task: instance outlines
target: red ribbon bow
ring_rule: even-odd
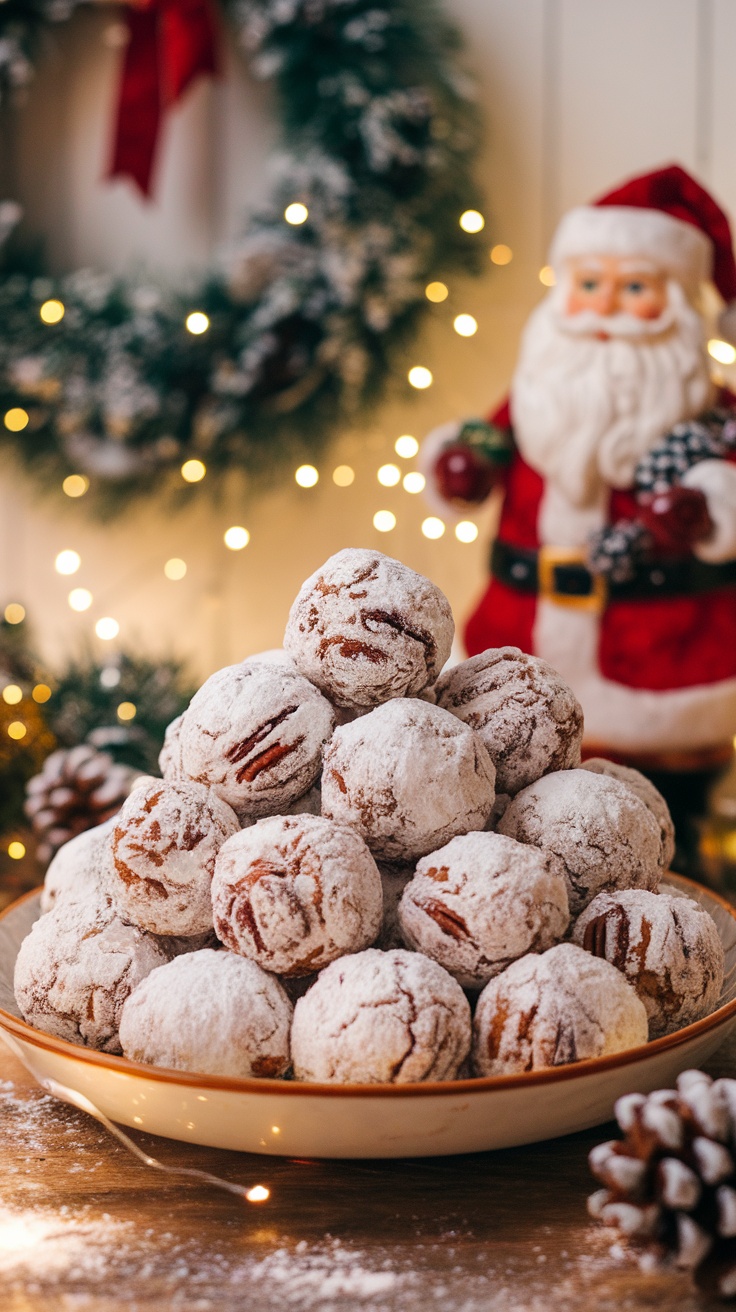
[[[110,177],[128,175],[136,182],[145,196],[150,196],[152,170],[161,123],[165,113],[182,95],[199,74],[216,75],[218,71],[215,22],[210,0],[137,0],[127,11],[128,41],[120,87],[116,133]]]

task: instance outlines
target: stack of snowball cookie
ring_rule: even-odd
[[[335,1083],[407,1082],[522,1072],[615,1052],[684,1026],[714,1008],[722,986],[725,959],[715,923],[692,899],[657,891],[673,853],[673,827],[663,798],[641,774],[600,759],[581,764],[582,712],[572,692],[549,665],[512,647],[491,650],[446,670],[455,626],[447,599],[431,581],[372,549],[340,551],[304,583],[288,615],[283,651],[266,653],[213,673],[167,732],[159,779],[142,777],[116,818],[66,844],[49,867],[40,917],[19,950],[15,979],[17,1003],[29,1024],[62,1038],[155,1065],[221,1076],[280,1077]]]

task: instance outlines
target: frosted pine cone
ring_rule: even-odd
[[[37,851],[38,860],[45,864],[63,844],[83,831],[103,823],[120,809],[138,772],[128,766],[116,764],[110,755],[84,743],[70,749],[60,749],[48,756],[40,773],[31,778],[26,787],[25,810],[39,843]]]
[[[645,557],[652,543],[651,536],[643,524],[636,520],[620,520],[592,535],[588,543],[588,565],[592,572],[606,576],[611,583],[628,583],[634,576],[637,563]]]
[[[722,1079],[714,1082],[703,1072],[691,1070],[679,1076],[676,1090],[659,1090],[649,1095],[631,1094],[617,1100],[614,1113],[626,1138],[599,1144],[589,1155],[591,1171],[604,1186],[587,1200],[591,1216],[616,1229],[646,1264],[674,1265],[694,1273],[697,1285],[722,1298],[736,1298],[736,1080]]]

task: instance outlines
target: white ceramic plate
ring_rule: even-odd
[[[12,992],[13,971],[18,948],[39,913],[39,893],[28,894],[0,915],[0,1029],[9,1035],[14,1049],[39,1079],[50,1078],[88,1098],[113,1121],[162,1136],[226,1149],[300,1157],[361,1158],[448,1155],[526,1144],[592,1127],[611,1118],[614,1101],[623,1093],[671,1086],[680,1070],[699,1066],[715,1052],[736,1022],[736,910],[714,893],[676,875],[668,876],[669,891],[691,897],[710,912],[719,929],[726,953],[726,977],[718,1007],[711,1015],[673,1034],[622,1053],[522,1075],[407,1085],[322,1085],[265,1079],[244,1080],[199,1076],[140,1064],[70,1044],[31,1028],[21,1018]]]

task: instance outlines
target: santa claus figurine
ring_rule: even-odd
[[[428,437],[424,457],[432,491],[457,508],[481,502],[499,485],[504,488],[500,524],[491,555],[491,582],[466,628],[468,654],[509,644],[547,659],[574,689],[585,711],[586,754],[607,756],[645,770],[667,794],[677,819],[702,807],[706,784],[731,758],[736,727],[736,412],[731,395],[716,391],[710,379],[703,318],[696,306],[703,283],[711,279],[727,306],[736,300],[736,269],[728,220],[712,198],[686,171],[674,166],[632,180],[594,203],[567,213],[555,233],[549,259],[557,281],[527,323],[508,401],[488,421],[446,424]],[[721,320],[721,336],[735,326],[733,310]]]

